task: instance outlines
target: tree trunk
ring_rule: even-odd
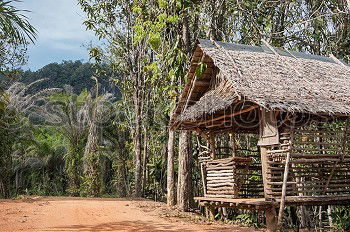
[[[188,165],[188,177],[187,181],[189,198],[189,208],[194,208],[195,203],[194,200],[194,191],[195,186],[194,185],[192,175],[193,177],[194,161],[192,155],[191,138],[191,133],[189,133],[188,137],[189,143],[188,154],[189,152]]]
[[[174,137],[175,133],[174,131],[169,129],[168,148],[167,167],[167,202],[168,206],[173,206],[176,204],[175,193],[175,189],[174,170]]]
[[[179,144],[179,164],[178,179],[177,202],[178,206],[181,211],[188,211],[190,203],[190,193],[191,189],[189,189],[190,183],[190,182],[192,178],[190,175],[191,173],[190,169],[191,169],[190,163],[191,165],[190,144],[190,132],[186,131],[181,131],[180,133]]]
[[[185,48],[186,52],[187,55],[189,56],[191,52],[191,42],[190,38],[189,23],[189,19],[188,14],[186,9],[183,13],[183,17],[182,32],[182,37],[183,47]]]
[[[127,186],[128,186],[127,182],[127,178],[126,173],[127,173],[126,166],[126,160],[123,158],[119,160],[117,168],[118,168],[118,172],[117,170],[118,175],[118,179],[117,192],[120,198],[121,197],[126,197],[127,195]]]
[[[148,129],[146,126],[144,129],[144,142],[143,159],[143,176],[142,185],[143,195],[145,195],[147,179],[147,174],[146,176],[147,168],[148,150]]]
[[[94,122],[92,122],[89,129],[89,133],[87,141],[83,158],[84,164],[84,182],[88,185],[87,192],[88,194],[95,197],[99,195],[101,191],[101,158],[99,148],[101,132],[97,126]],[[94,121],[96,118],[94,115],[93,117]]]
[[[142,157],[141,150],[141,109],[140,104],[141,102],[139,98],[139,93],[138,84],[136,84],[136,87],[134,96],[135,116],[135,124],[134,141],[135,151],[134,155],[135,173],[135,191],[134,193],[135,197],[141,197],[142,195],[142,181],[141,183],[142,176],[142,172],[141,155]]]
[[[149,109],[150,97],[151,93],[151,89],[147,90],[149,91],[143,91],[142,100],[143,98],[143,103],[141,109],[141,114],[144,121],[143,126],[144,133],[143,144],[143,161],[142,165],[143,169],[142,184],[142,188],[143,196],[145,196],[148,179],[148,175],[147,174],[148,170],[147,168],[148,156],[149,144],[149,140],[153,140],[149,138]],[[142,89],[147,89],[151,87],[147,85],[147,76],[145,75],[143,80],[143,84]],[[151,57],[151,60],[153,60],[153,51]],[[150,71],[149,76],[152,76],[152,73]]]

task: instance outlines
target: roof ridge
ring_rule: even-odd
[[[321,55],[317,55],[304,52],[292,51],[284,48],[280,48],[271,46],[273,50],[272,52],[271,48],[266,49],[264,46],[254,45],[250,45],[235,43],[226,42],[203,39],[198,39],[200,47],[201,46],[203,46],[207,48],[216,48],[215,44],[213,42],[217,44],[222,48],[226,50],[237,51],[259,52],[260,53],[275,54],[275,51],[279,55],[287,57],[307,59],[312,60],[316,60],[330,63],[339,64],[339,62],[336,62],[333,58]],[[341,63],[350,68],[350,64],[346,63],[343,59],[337,58]]]

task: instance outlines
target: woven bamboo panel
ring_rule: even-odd
[[[295,128],[286,133],[282,133],[280,140],[281,145],[272,147],[268,151],[268,192],[271,198],[277,198],[281,197],[286,155],[290,151],[290,165],[287,184],[287,196],[295,196],[300,197],[313,196],[350,195],[350,149],[349,132],[345,126],[334,126],[330,125],[326,126],[311,126],[304,128]]]

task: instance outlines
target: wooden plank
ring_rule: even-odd
[[[232,113],[227,115],[225,114],[218,117],[207,120],[201,121],[196,124],[199,126],[205,124],[209,122],[211,123],[212,122],[226,118],[233,117],[237,116],[241,114],[246,113],[255,109],[259,107],[260,106],[255,105],[253,106],[251,106],[245,109]]]
[[[204,194],[208,193],[207,192],[206,185],[206,175],[205,166],[204,164],[200,164],[201,168],[201,172],[202,182]]]
[[[267,111],[263,108],[261,108],[260,113],[260,135],[258,145],[260,146],[264,146],[277,145],[280,143],[279,138],[279,134],[277,124],[277,122],[274,111]]]
[[[317,205],[350,205],[350,195],[342,195],[340,196],[297,196],[293,197],[287,196],[286,199],[286,205]],[[276,199],[276,202],[266,201],[265,198],[254,198],[242,199],[235,198],[237,199],[226,198],[226,196],[217,198],[215,197],[196,197],[194,198],[197,202],[202,203],[216,202],[220,204],[227,204],[228,207],[235,207],[244,205],[261,206],[265,206],[270,207],[273,205],[278,207],[281,199]]]
[[[266,145],[270,145],[279,144],[279,137],[276,119],[275,118],[274,119],[272,114],[268,113],[263,109],[261,109],[260,112],[260,128],[259,141],[258,145],[260,146],[261,161],[264,190],[264,193],[265,199],[268,199],[271,192],[268,188],[268,178],[271,174],[268,174],[269,167],[268,158],[268,148],[270,148]]]
[[[339,146],[340,144],[341,143],[336,143],[332,142],[334,143],[326,142],[319,142],[303,141],[296,141],[292,144],[297,145],[320,145],[335,146]]]
[[[286,157],[284,174],[283,176],[282,193],[281,200],[278,217],[277,224],[277,228],[280,228],[284,211],[286,194],[287,190],[287,184],[289,171],[290,161],[290,152],[288,152]],[[293,136],[291,136],[291,143],[293,140]],[[271,185],[271,182],[270,183]]]
[[[317,158],[308,159],[302,158],[304,159],[295,159],[289,162],[292,164],[307,164],[314,163],[312,164],[321,163],[329,163],[341,161],[343,163],[348,163],[350,162],[350,158],[349,158],[342,160],[339,158],[321,158],[317,159]],[[276,164],[276,162],[274,161],[269,161],[266,163],[271,164]],[[285,164],[285,161],[281,161],[280,164]]]
[[[271,205],[271,201],[267,201],[263,198],[255,198],[247,199],[237,198],[233,199],[223,198],[218,198],[200,197],[195,197],[194,199],[197,201],[205,201],[222,202],[235,203],[242,204],[261,205]]]

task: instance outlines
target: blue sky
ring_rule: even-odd
[[[96,40],[92,32],[86,31],[84,25],[81,23],[84,21],[85,15],[77,4],[77,0],[23,0],[15,5],[20,9],[25,9],[31,11],[31,12],[25,14],[38,31],[38,37],[35,44],[29,46],[28,53],[29,58],[27,67],[25,69],[37,70],[38,69],[49,63],[56,62],[60,62],[63,60],[81,60],[88,61],[89,59],[86,45],[91,41]]]

